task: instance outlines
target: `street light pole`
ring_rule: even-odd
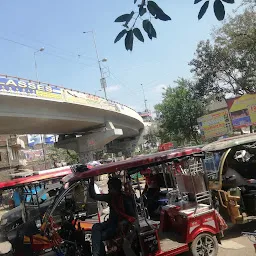
[[[36,77],[38,83],[39,83],[38,72],[37,68],[36,53],[44,51],[44,48],[43,47],[41,48],[35,52],[34,53],[34,61],[35,65]]]
[[[101,80],[100,78],[101,85],[104,91],[105,98],[107,99],[106,88],[106,80],[104,76],[103,69],[102,71],[101,63],[102,61],[106,61],[106,59],[101,60],[100,61],[99,56],[96,43],[95,35],[93,30],[91,31],[82,32],[85,34],[88,33],[92,33],[93,42],[96,54],[98,64],[100,72]]]
[[[143,84],[141,84],[143,94],[145,107],[145,112],[148,112],[147,104],[147,100],[146,100],[144,88]]]

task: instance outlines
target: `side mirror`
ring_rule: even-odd
[[[233,175],[229,176],[225,176],[223,177],[223,181],[230,182],[235,182],[236,180],[236,175]]]
[[[236,179],[236,175],[232,175],[228,177],[225,178],[230,181],[235,181]]]

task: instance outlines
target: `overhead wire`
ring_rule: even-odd
[[[28,37],[22,34],[18,33],[13,33],[12,31],[12,34],[20,37],[25,38],[31,41],[37,42],[43,45],[43,46],[45,45],[60,51],[65,52],[66,52],[71,55],[77,57],[86,57],[87,59],[91,59],[96,61],[96,58],[94,57],[88,56],[83,53],[82,54],[78,53],[62,48],[56,46],[52,44],[45,42],[44,41],[33,38],[32,40],[32,38],[28,38]]]
[[[51,55],[55,57],[60,58],[66,61],[72,62],[78,64],[89,67],[94,67],[96,68],[96,64],[95,62],[95,66],[93,65],[89,65],[85,63],[81,62],[80,62],[73,60],[67,58],[50,52],[46,51],[44,51],[44,54],[49,55]],[[21,43],[15,40],[10,39],[0,36],[0,40],[8,41],[9,42],[20,45],[24,47],[26,47],[34,50],[38,50],[38,48],[32,46],[27,44]]]

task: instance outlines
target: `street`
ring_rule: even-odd
[[[256,222],[252,222],[244,225],[237,225],[231,228],[225,232],[225,237],[223,238],[223,242],[221,246],[220,245],[219,255],[224,256],[241,256],[239,255],[247,256],[256,255],[253,245],[253,243],[246,237],[240,235],[244,231],[253,232],[256,228]]]

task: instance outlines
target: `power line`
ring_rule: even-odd
[[[28,48],[35,50],[37,50],[37,48],[31,46],[21,43],[18,42],[14,40],[5,38],[1,36],[0,35],[0,39],[6,41],[14,43]]]
[[[72,51],[62,48],[56,46],[52,44],[41,41],[41,40],[29,38],[30,41],[38,42],[38,43],[49,46],[50,47],[63,52],[66,52],[73,56],[78,57],[85,57],[89,59],[95,60],[97,60],[93,57],[88,56],[83,53],[82,54],[76,53]],[[28,39],[28,37],[22,34],[18,33],[14,33],[12,32],[13,35],[16,35],[21,37],[24,38]]]
[[[43,53],[45,54],[55,56],[55,57],[63,59],[63,60],[78,64],[89,67],[94,67],[93,65],[89,65],[85,63],[80,62],[72,60],[56,54],[51,53],[46,51],[46,52]],[[39,49],[32,46],[10,39],[0,36],[0,39],[6,41],[26,47],[34,50],[38,50]]]
[[[112,71],[109,71],[109,72],[116,81],[129,90],[132,94],[134,97],[134,93],[136,94],[138,93],[132,90],[127,86],[124,84],[126,83],[124,83],[114,75]]]

